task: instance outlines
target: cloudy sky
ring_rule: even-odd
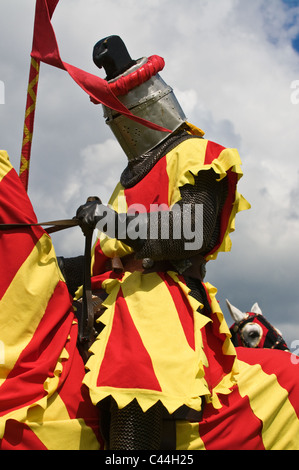
[[[121,35],[133,59],[158,53],[167,63],[161,77],[173,87],[188,119],[206,132],[206,137],[227,147],[237,148],[242,158],[244,175],[238,188],[252,205],[251,210],[238,214],[235,233],[231,236],[233,244],[231,253],[220,254],[217,260],[209,263],[206,279],[218,288],[218,299],[229,322],[224,299],[228,298],[234,305],[247,312],[257,300],[267,319],[281,329],[289,344],[299,338],[299,41],[299,0],[166,0],[60,0],[53,17],[53,21],[62,60],[104,78],[104,74],[92,62],[92,48],[99,39],[112,34]],[[88,196],[96,194],[106,203],[126,163],[126,157],[103,120],[101,106],[92,105],[86,95],[65,72],[41,63],[28,192],[39,220],[72,217]],[[0,79],[5,88],[5,104],[0,104],[0,147],[8,151],[12,163],[18,172],[20,157],[34,17],[35,0],[0,0],[1,41],[0,46]],[[52,236],[57,255],[72,256],[82,253],[84,241],[79,228],[73,228]]]

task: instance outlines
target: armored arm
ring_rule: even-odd
[[[180,260],[199,254],[203,255],[209,252],[218,241],[219,233],[219,217],[227,192],[227,178],[217,181],[217,174],[212,170],[203,170],[196,176],[194,185],[188,184],[181,188],[181,200],[170,211],[160,211],[155,213],[131,214],[118,214],[112,209],[96,201],[89,202],[81,206],[78,210],[76,216],[81,222],[82,228],[90,226],[94,227],[99,224],[98,228],[110,236],[122,240],[129,246],[133,248],[138,258],[150,258],[154,260]]]
[[[160,237],[155,239],[150,236],[150,231],[156,233],[163,233],[163,212],[160,212],[157,217],[148,224],[148,236],[137,253],[137,258],[151,258],[155,260],[165,259],[172,260],[179,260],[188,258],[198,254],[204,255],[210,251],[218,241],[220,225],[219,217],[227,192],[227,178],[217,182],[217,176],[213,170],[203,170],[196,176],[194,185],[188,184],[181,188],[181,200],[175,205],[181,210],[175,210],[169,211],[169,237],[164,238]],[[156,227],[151,226],[156,220]]]

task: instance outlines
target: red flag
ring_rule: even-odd
[[[107,81],[99,77],[84,71],[67,63],[62,61],[53,28],[51,22],[51,18],[59,0],[37,0],[36,6],[33,45],[31,55],[37,60],[67,71],[74,80],[93,100],[102,104],[152,129],[167,132],[171,131],[134,115],[119,101],[108,85]]]

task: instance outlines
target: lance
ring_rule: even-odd
[[[35,113],[37,96],[38,83],[39,77],[40,61],[35,59],[36,58],[31,57],[29,77],[27,95],[25,115],[23,133],[23,137],[21,155],[20,165],[19,176],[23,184],[26,191],[28,190],[29,169],[31,152],[33,134]]]

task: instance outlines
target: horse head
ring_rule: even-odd
[[[243,312],[226,300],[227,307],[235,323],[229,328],[232,335],[232,341],[235,346],[240,346],[252,348],[264,348],[288,350],[288,347],[280,331],[269,323],[263,315],[258,303],[254,304],[249,312]]]

